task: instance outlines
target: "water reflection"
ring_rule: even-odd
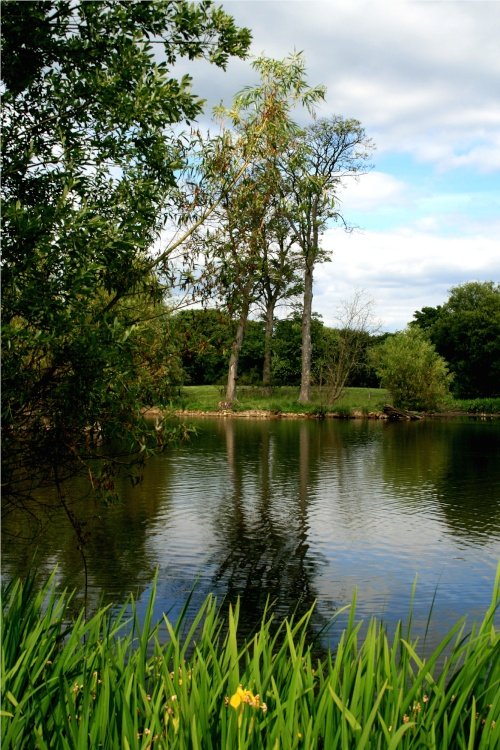
[[[313,584],[317,562],[309,553],[308,532],[309,479],[310,473],[310,433],[307,422],[300,425],[298,442],[287,455],[287,466],[296,465],[296,489],[290,493],[290,501],[284,505],[282,494],[273,492],[275,470],[283,465],[269,423],[262,424],[259,432],[237,446],[235,421],[225,422],[225,432],[228,476],[228,492],[213,518],[213,533],[214,545],[210,555],[215,563],[214,584],[225,592],[226,599],[233,604],[240,597],[242,609],[242,620],[249,631],[256,627],[267,601],[275,603],[278,614],[302,614],[311,607],[317,596]],[[254,485],[249,494],[249,484]]]
[[[273,601],[279,614],[302,613],[318,600],[314,630],[324,626],[357,588],[360,616],[381,615],[390,625],[408,613],[410,590],[416,573],[419,577],[414,614],[416,625],[424,630],[436,587],[438,591],[434,614],[434,633],[436,638],[462,614],[480,615],[487,605],[500,552],[500,423],[423,422],[404,424],[387,424],[374,421],[302,421],[198,420],[198,433],[190,442],[150,461],[142,484],[134,489],[123,479],[121,504],[106,508],[95,504],[78,484],[65,488],[74,510],[85,523],[91,599],[121,602],[131,590],[145,600],[155,568],[159,567],[157,617],[165,610],[175,617],[193,588],[192,613],[210,590],[227,603],[240,598],[244,630],[249,633],[257,624],[267,600]],[[4,576],[25,575],[35,556],[42,573],[58,564],[61,585],[82,589],[82,564],[71,527],[46,492],[32,516],[18,510],[3,519],[2,567]],[[334,641],[343,619],[326,631]]]

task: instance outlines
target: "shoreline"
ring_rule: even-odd
[[[187,409],[185,410],[173,410],[171,413],[178,417],[193,417],[239,419],[273,420],[286,419],[313,419],[317,420],[330,419],[348,420],[353,419],[373,419],[389,421],[395,421],[382,411],[373,411],[365,413],[360,409],[352,409],[350,414],[331,412],[321,414],[306,412],[281,412],[262,409],[253,409],[237,411],[223,409],[211,411]],[[457,412],[435,412],[419,414],[417,419],[444,419],[463,418],[481,420],[500,419],[500,414]],[[158,407],[149,407],[141,411],[142,416],[148,419],[157,419],[169,414],[169,410]],[[409,417],[399,421],[410,421]]]

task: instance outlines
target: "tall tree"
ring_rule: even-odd
[[[275,198],[269,225],[265,231],[261,272],[257,290],[258,297],[257,304],[263,311],[265,326],[265,343],[262,381],[263,387],[269,387],[271,383],[272,363],[272,347],[276,307],[281,303],[289,302],[303,292],[302,282],[300,273],[301,259],[297,252],[297,244],[288,224],[280,209],[280,204]]]
[[[204,182],[208,190],[208,204],[217,203],[217,212],[211,213],[215,224],[211,235],[203,237],[203,243],[210,248],[210,264],[206,267],[211,277],[219,278],[219,292],[228,302],[230,313],[237,313],[238,323],[229,362],[226,403],[230,404],[235,400],[238,361],[250,308],[256,297],[259,285],[262,294],[266,275],[269,307],[274,314],[277,289],[283,294],[293,280],[284,261],[283,252],[288,252],[294,242],[282,233],[286,228],[282,220],[279,230],[277,223],[281,215],[281,207],[275,198],[281,192],[278,184],[282,177],[277,156],[286,148],[297,128],[291,117],[293,107],[303,106],[310,110],[324,94],[324,87],[310,87],[306,80],[304,58],[299,54],[293,54],[283,60],[275,60],[263,57],[257,59],[252,65],[260,73],[260,81],[255,87],[246,89],[235,97],[230,109],[218,107],[217,117],[229,119],[234,133],[226,131],[215,146],[210,146],[210,156]],[[280,265],[284,278],[277,284],[271,262],[271,246],[277,239],[282,253]],[[231,191],[223,189],[228,174],[233,175]]]
[[[208,1],[137,2],[51,0],[32,3],[2,2],[3,91],[3,164],[3,420],[4,482],[11,493],[30,492],[35,481],[59,480],[91,457],[88,428],[95,424],[106,437],[129,435],[131,449],[143,444],[144,433],[136,431],[138,396],[134,316],[119,301],[138,293],[154,302],[163,296],[154,270],[168,255],[152,258],[149,252],[173,206],[178,172],[189,159],[185,141],[171,125],[194,119],[202,110],[202,102],[192,93],[190,77],[174,78],[169,70],[179,57],[204,58],[223,68],[231,55],[244,56],[249,46],[250,32],[236,27],[231,17]]]
[[[317,263],[328,259],[328,255],[321,246],[321,236],[331,220],[340,221],[347,228],[347,223],[338,206],[338,196],[348,178],[357,177],[367,169],[367,161],[373,146],[372,142],[367,136],[359,121],[337,116],[316,121],[299,134],[287,150],[281,160],[281,168],[285,176],[283,198],[287,218],[301,249],[304,273],[304,288],[302,326],[302,371],[299,401],[306,404],[310,399],[311,373],[311,326],[314,270]]]

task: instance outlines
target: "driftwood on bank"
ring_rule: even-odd
[[[396,408],[390,405],[386,405],[383,407],[383,411],[387,416],[389,420],[415,420],[422,419],[422,416],[412,412]]]

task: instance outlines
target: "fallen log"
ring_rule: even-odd
[[[401,409],[398,409],[390,405],[385,405],[383,408],[383,412],[387,415],[388,419],[396,421],[401,420],[417,420],[422,419],[422,416],[417,414],[416,413]]]

